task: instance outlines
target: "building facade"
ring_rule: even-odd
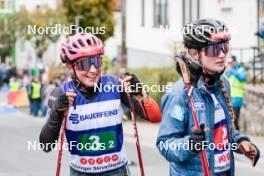
[[[254,34],[258,29],[259,24],[258,12],[261,6],[263,10],[263,0],[126,0],[127,6],[126,20],[127,32],[126,36],[127,40],[128,67],[164,67],[173,64],[173,57],[176,50],[182,48],[182,38],[181,29],[184,24],[199,18],[214,18],[224,21],[229,27],[232,34],[232,40],[229,42],[232,48],[231,53],[238,56],[238,59],[243,60],[243,62],[250,60],[253,55],[251,47],[258,45],[258,39]],[[107,49],[112,57],[117,57],[120,55],[121,33],[121,26],[118,32],[116,32],[114,37],[106,42]],[[121,23],[121,16],[120,19],[117,23]]]
[[[251,47],[263,43],[254,34],[263,23],[264,27],[264,0],[126,0],[126,24],[127,30],[126,37],[128,60],[128,67],[165,67],[173,64],[173,57],[176,51],[183,49],[181,29],[184,24],[199,18],[215,18],[224,21],[230,27],[232,34],[232,39],[230,43],[232,49],[231,53],[238,56],[239,60],[245,62],[250,60],[253,56]],[[33,10],[38,6],[47,6],[51,8],[57,8],[62,2],[62,0],[0,0],[0,14],[11,13],[19,10],[23,6],[29,10]],[[36,53],[34,48],[30,42],[24,41],[17,41],[15,54],[18,68],[27,65],[36,65]],[[115,11],[115,15],[116,23],[114,36],[110,38],[106,41],[106,53],[111,58],[119,58],[121,49],[121,12],[119,6],[119,10]],[[58,56],[58,43],[50,46],[43,57],[44,63],[51,64],[59,64]]]

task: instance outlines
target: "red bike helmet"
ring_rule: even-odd
[[[62,63],[71,63],[71,64],[84,57],[97,55],[100,54],[104,54],[104,47],[102,42],[99,38],[92,34],[88,33],[84,33],[80,34],[76,34],[72,36],[69,36],[66,40],[62,42],[60,49],[60,56]]]

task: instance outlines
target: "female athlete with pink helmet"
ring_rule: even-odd
[[[159,122],[162,117],[158,104],[145,92],[141,89],[131,92],[129,86],[136,86],[141,82],[135,75],[127,73],[118,80],[115,76],[102,75],[102,71],[104,48],[102,41],[92,34],[77,34],[68,38],[61,44],[60,55],[61,61],[66,64],[67,68],[71,74],[72,81],[66,83],[61,87],[56,88],[52,93],[49,99],[49,108],[48,119],[40,134],[40,142],[46,145],[45,153],[52,150],[51,144],[55,142],[58,138],[64,114],[67,114],[65,131],[70,153],[70,176],[77,176],[103,175],[112,176],[125,176],[130,175],[127,166],[127,158],[124,147],[122,124],[122,119],[123,115],[122,104],[131,108],[131,104],[137,114],[152,122]],[[111,91],[101,90],[95,87],[98,85],[112,87]],[[123,84],[125,90],[119,91],[116,87]]]

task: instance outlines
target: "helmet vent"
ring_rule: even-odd
[[[62,50],[63,54],[66,54],[65,50],[63,48]]]
[[[92,44],[91,40],[87,39],[87,41],[88,45],[92,45]]]
[[[74,42],[72,46],[78,49],[80,48],[78,47]]]
[[[69,51],[71,55],[75,55],[76,53],[76,52],[69,50]]]
[[[85,46],[85,45],[81,39],[78,39],[79,44],[83,47]]]
[[[94,37],[92,37],[92,39],[95,46],[97,43]]]

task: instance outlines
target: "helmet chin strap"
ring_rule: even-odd
[[[215,86],[219,81],[222,74],[224,73],[225,69],[222,70],[222,71],[214,73],[215,74],[210,74],[204,70],[202,76],[203,79],[207,88],[211,88]]]
[[[72,64],[73,72],[75,73],[71,74],[71,77],[74,85],[78,91],[80,91],[83,96],[88,99],[94,98],[99,92],[98,88],[96,86],[96,90],[94,90],[94,87],[88,87],[81,82],[78,77],[76,73],[76,71],[73,65]],[[99,81],[100,83],[100,80]]]

